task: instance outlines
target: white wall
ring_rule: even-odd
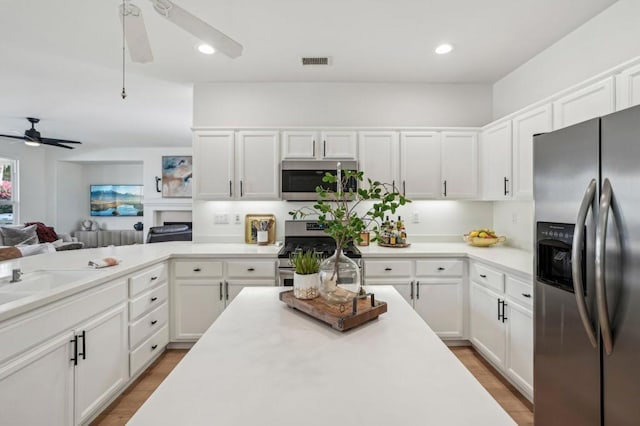
[[[432,201],[416,201],[400,208],[395,216],[401,215],[405,222],[410,241],[462,241],[462,235],[473,229],[483,227],[492,227],[493,219],[493,207],[491,202],[484,202],[436,200]],[[284,235],[284,221],[291,219],[287,212],[312,203],[275,201],[252,202],[248,201],[194,201],[193,217],[194,239],[198,242],[244,242],[244,232],[245,228],[244,219],[246,214],[274,214],[276,218],[276,240],[282,240]],[[214,224],[214,214],[229,214],[230,224]],[[233,217],[236,214],[240,214],[242,224],[233,224]],[[420,223],[412,223],[413,213],[418,213]]]
[[[491,120],[491,86],[486,84],[413,84],[391,83],[202,83],[194,86],[194,127],[231,127],[324,126],[392,126],[482,126]]]
[[[534,208],[533,201],[500,201],[493,204],[493,228],[499,235],[503,235],[507,237],[506,245],[533,252],[533,244],[534,238],[533,226],[534,220]]]
[[[640,0],[620,0],[611,6],[495,83],[493,87],[493,117],[498,118],[517,110],[580,82],[628,60],[640,55]]]

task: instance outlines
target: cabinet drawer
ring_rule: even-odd
[[[199,278],[222,277],[223,273],[223,262],[219,261],[197,260],[178,260],[174,262],[174,273],[175,277],[184,278]]]
[[[158,265],[153,266],[133,275],[129,279],[129,286],[130,296],[134,296],[147,289],[166,280],[167,276],[166,262]]]
[[[515,301],[520,303],[530,308],[533,304],[533,287],[530,283],[508,276],[506,278],[506,292],[509,297]]]
[[[164,347],[168,344],[168,326],[166,325],[159,330],[145,341],[136,349],[130,353],[130,376],[133,376],[155,356],[163,351]]]
[[[501,272],[493,269],[481,264],[473,263],[471,273],[471,279],[477,283],[484,285],[497,291],[503,294],[504,290],[504,274]]]
[[[410,277],[412,274],[412,261],[396,261],[366,260],[364,269],[365,277],[374,277],[378,278],[389,277]]]
[[[227,261],[227,274],[228,278],[275,278],[275,261],[261,261],[250,260],[246,261]]]
[[[129,336],[130,348],[134,348],[147,337],[154,332],[159,329],[167,323],[168,315],[168,303],[166,301],[158,307],[130,325]]]
[[[435,260],[424,260],[416,261],[416,276],[435,276],[458,277],[462,276],[464,271],[464,265],[463,260]]]
[[[139,316],[152,309],[158,306],[168,299],[168,286],[166,283],[147,292],[146,292],[129,302],[129,315],[130,321],[136,320]]]

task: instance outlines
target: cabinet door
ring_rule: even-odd
[[[509,301],[506,309],[507,339],[507,373],[512,380],[523,390],[527,393],[530,400],[533,396],[533,316],[531,311],[522,307],[515,303]]]
[[[74,367],[71,358],[73,333],[69,332],[55,338],[32,350],[20,355],[18,362],[8,364],[0,368],[0,425],[39,425],[66,426],[74,424],[73,403],[73,387]]]
[[[270,131],[245,131],[238,133],[238,183],[239,187],[236,196],[242,199],[255,199],[266,200],[279,198],[279,143],[278,132]]]
[[[511,198],[512,185],[512,138],[511,121],[507,120],[488,127],[483,130],[481,134],[481,157],[480,170],[482,179],[483,193],[483,199],[494,200],[502,200]]]
[[[180,340],[197,340],[211,325],[220,314],[224,308],[224,284],[221,278],[218,280],[176,280],[174,284],[175,294],[174,302],[173,333],[173,339]]]
[[[505,364],[505,324],[498,317],[500,307],[498,302],[501,300],[500,296],[481,285],[471,281],[470,296],[470,318],[471,340],[475,347],[479,350],[491,361],[498,367],[503,368]]]
[[[546,104],[542,106],[525,112],[513,118],[512,122],[513,138],[513,184],[514,198],[528,200],[533,199],[533,135],[540,133],[548,132],[552,130],[552,108],[551,104]]]
[[[396,189],[399,184],[399,178],[397,169],[398,161],[398,134],[395,132],[359,132],[359,169],[364,172],[364,176],[372,180],[390,184]]]
[[[553,103],[554,126],[554,130],[562,128],[597,117],[611,113],[615,110],[615,102],[614,77],[610,77],[582,89],[576,91],[564,97],[559,99]]]
[[[198,131],[194,133],[193,149],[194,199],[211,200],[221,200],[232,199],[236,189],[233,184],[234,176],[234,133],[230,131]]]
[[[625,70],[616,76],[616,111],[640,104],[640,65],[636,65]]]
[[[451,338],[464,338],[464,330],[463,287],[461,279],[443,279],[437,280],[421,279],[417,279],[416,282],[414,306],[417,312],[437,335],[444,339]]]
[[[226,282],[225,301],[227,307],[233,300],[239,294],[243,288],[248,287],[274,287],[276,284],[275,279],[271,280],[237,280],[230,280]]]
[[[364,283],[365,287],[370,286],[374,287],[378,285],[392,285],[409,304],[410,306],[414,307],[415,289],[415,281],[406,280],[395,280],[392,282],[380,280],[370,279],[365,279]],[[375,293],[375,289],[371,290]]]
[[[75,386],[75,403],[76,423],[82,423],[122,388],[128,379],[128,332],[127,328],[128,320],[126,303],[92,320],[76,330],[78,338],[78,363],[76,367]]]
[[[441,155],[442,176],[441,183],[441,192],[444,198],[474,198],[477,194],[477,182],[478,178],[477,169],[478,156],[477,153],[477,134],[474,132],[442,132]]]
[[[322,150],[319,154],[320,158],[333,159],[357,159],[357,134],[353,131],[321,131],[322,146],[318,147]]]
[[[401,189],[405,196],[413,200],[439,198],[441,193],[441,141],[439,132],[402,132],[400,142],[400,155]]]
[[[316,156],[317,145],[319,145],[318,133],[315,131],[284,131],[282,135],[283,139],[282,150],[282,159],[314,159]]]

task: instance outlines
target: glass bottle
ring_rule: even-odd
[[[320,265],[320,296],[329,303],[335,304],[350,303],[355,296],[361,291],[361,276],[359,266],[352,260],[342,253],[342,249],[338,247],[335,253],[331,256],[323,260]]]

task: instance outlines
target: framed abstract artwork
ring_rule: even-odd
[[[162,198],[192,198],[192,156],[162,156]]]

